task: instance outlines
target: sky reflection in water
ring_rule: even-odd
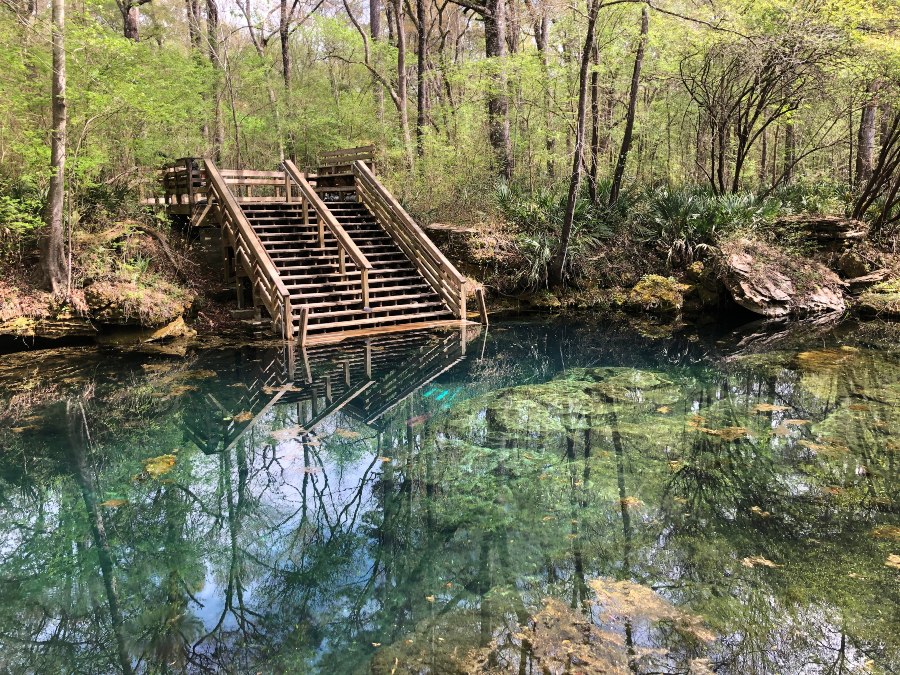
[[[482,333],[406,334],[292,353],[282,348],[209,350],[180,356],[64,350],[0,357],[0,529],[0,670],[14,672],[575,672],[891,672],[900,668],[900,528],[896,479],[900,454],[900,350],[885,338],[849,339],[849,329],[778,339],[643,338],[626,329],[509,323]]]

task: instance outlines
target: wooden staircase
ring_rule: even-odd
[[[309,336],[361,328],[390,326],[426,321],[454,320],[454,315],[433,288],[425,281],[405,254],[381,228],[371,213],[361,203],[345,201],[329,205],[329,210],[373,266],[368,276],[369,294],[367,310],[363,305],[359,270],[352,261],[345,262],[346,269],[341,273],[339,245],[333,237],[325,237],[324,246],[319,245],[317,218],[314,211],[304,223],[302,206],[298,204],[266,204],[244,205],[244,212],[290,294],[292,305],[308,309],[306,332]],[[294,317],[295,328],[299,329],[301,316]]]
[[[193,226],[216,225],[222,229],[225,278],[234,278],[241,306],[245,299],[270,314],[274,330],[289,340],[298,339],[301,344],[338,340],[360,335],[466,323],[466,281],[372,173],[372,148],[356,148],[327,153],[317,173],[303,173],[290,161],[283,162],[282,171],[221,170],[210,160],[183,159],[163,169],[164,197],[153,202],[164,205],[170,214],[189,217]],[[486,323],[483,296],[478,295],[480,311]]]

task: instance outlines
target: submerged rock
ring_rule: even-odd
[[[722,247],[721,279],[736,303],[757,314],[768,317],[803,316],[819,313],[841,312],[846,309],[843,290],[844,284],[836,274],[815,261],[792,257],[762,242],[746,239],[740,239],[725,243]]]

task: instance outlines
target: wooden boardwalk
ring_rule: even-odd
[[[372,165],[372,147],[327,152],[315,173],[302,173],[289,159],[283,162],[281,172],[221,169],[208,159],[183,158],[163,168],[162,177],[163,194],[150,202],[165,208],[169,215],[186,217],[194,227],[213,225],[222,229],[224,275],[236,284],[239,306],[255,306],[267,313],[277,334],[304,345],[333,341],[364,335],[467,323],[466,281],[376,177]],[[486,322],[483,294],[476,295],[482,320]]]

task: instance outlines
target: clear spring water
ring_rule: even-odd
[[[0,672],[595,673],[708,673],[896,672],[900,667],[900,346],[872,325],[726,337],[640,337],[633,329],[558,323],[499,323],[487,332],[408,334],[294,352],[275,346],[125,354],[84,348],[0,356]]]

